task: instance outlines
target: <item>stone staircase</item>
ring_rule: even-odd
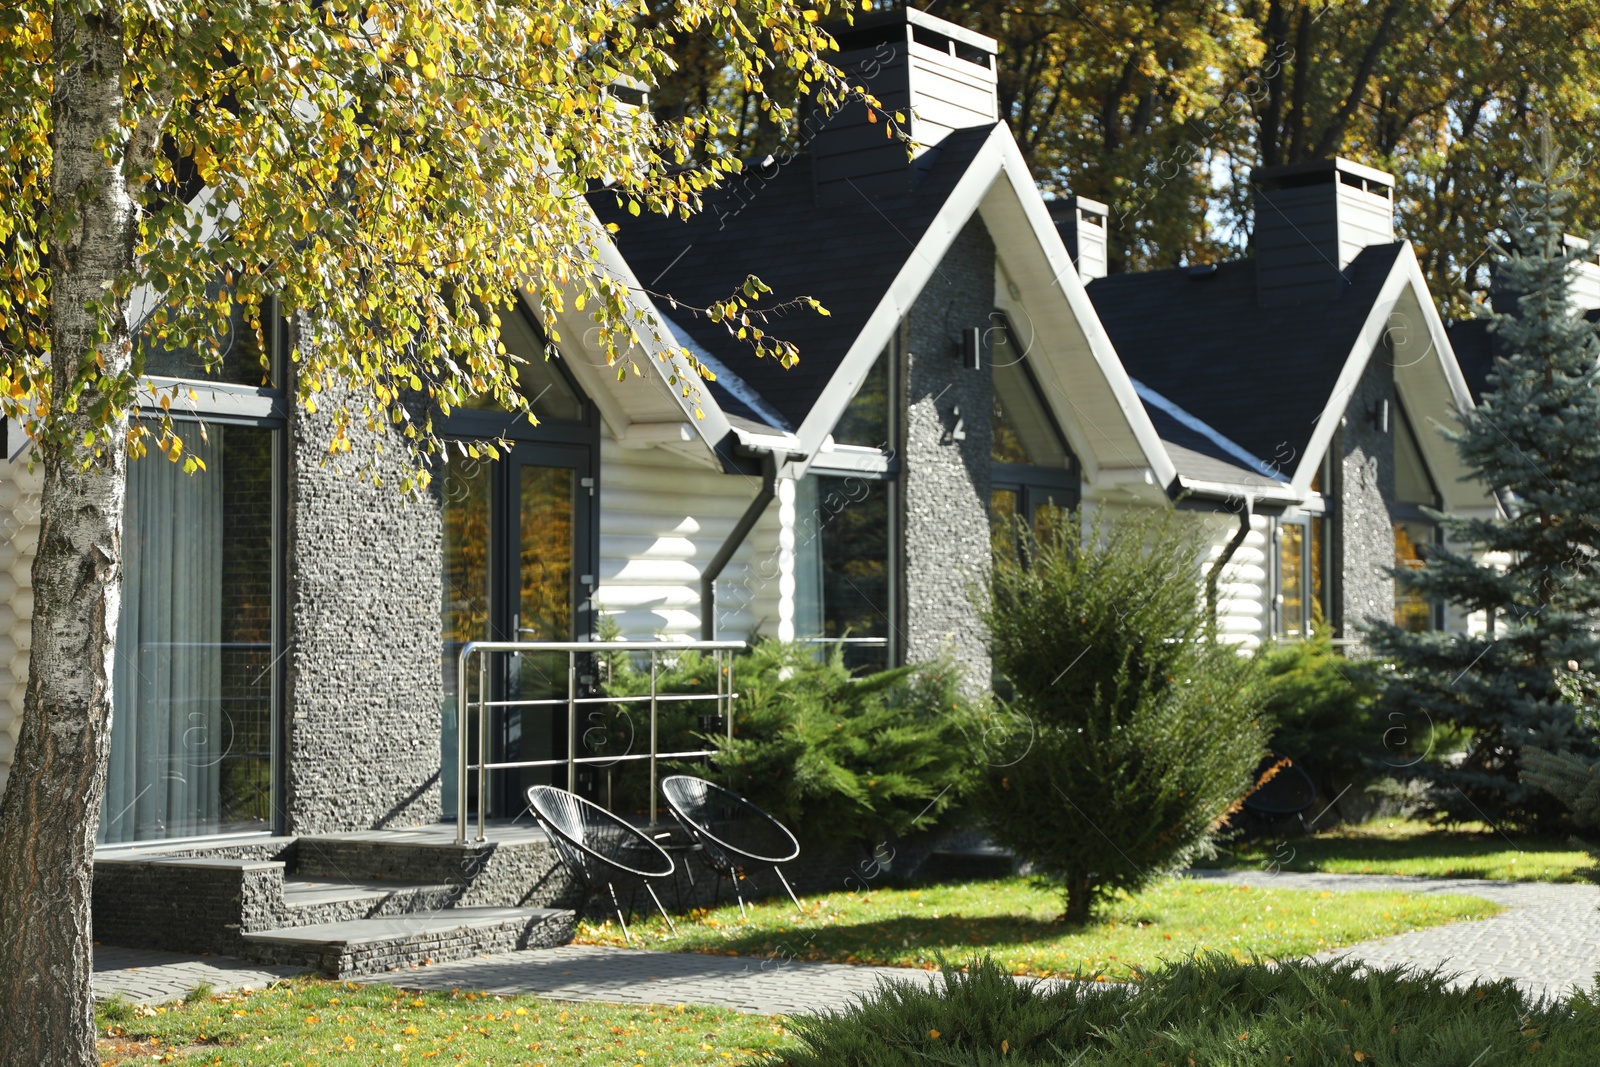
[[[97,940],[113,945],[229,955],[268,963],[304,965],[335,979],[374,974],[391,969],[519,949],[563,944],[571,939],[575,913],[558,905],[570,902],[574,891],[541,832],[516,827],[484,844],[456,845],[449,827],[273,839],[246,845],[125,850],[96,855],[93,924]]]

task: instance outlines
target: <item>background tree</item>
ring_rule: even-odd
[[[1030,743],[1017,756],[986,768],[972,792],[971,805],[996,841],[1034,864],[1043,879],[1064,893],[1066,922],[1086,922],[1098,901],[1119,890],[1134,891],[1192,860],[1222,817],[1247,790],[1268,736],[1254,662],[1211,636],[1210,615],[1198,593],[1199,562],[1206,542],[1192,516],[1158,513],[1146,517],[1119,516],[1114,524],[1084,526],[1076,515],[1053,510],[1039,539],[1020,523],[1008,548],[997,549],[984,612],[995,667],[1015,691],[1010,710],[1029,725]]]
[[[1370,629],[1373,651],[1396,664],[1397,673],[1382,696],[1382,710],[1464,729],[1470,740],[1461,763],[1422,763],[1418,767],[1442,785],[1440,804],[1451,819],[1531,824],[1555,818],[1561,810],[1548,795],[1519,777],[1524,748],[1585,752],[1573,706],[1558,686],[1559,669],[1570,660],[1593,672],[1600,652],[1600,465],[1600,348],[1593,325],[1570,311],[1567,290],[1579,257],[1562,242],[1570,200],[1553,143],[1547,143],[1536,164],[1541,175],[1518,192],[1529,208],[1514,220],[1499,271],[1504,291],[1516,297],[1517,311],[1490,315],[1497,356],[1482,403],[1463,415],[1456,446],[1471,469],[1506,502],[1510,515],[1499,519],[1440,516],[1439,521],[1454,546],[1429,549],[1421,568],[1395,572],[1401,588],[1490,619],[1487,633],[1411,633],[1385,622]]]
[[[270,293],[294,320],[292,393],[302,409],[330,419],[332,453],[352,452],[354,434],[374,432],[364,447],[414,450],[407,490],[428,484],[426,455],[437,443],[432,416],[485,393],[515,411],[525,411],[491,311],[521,286],[547,315],[566,307],[591,311],[600,345],[622,370],[645,327],[622,282],[597,268],[601,232],[584,206],[584,193],[603,182],[634,211],[693,212],[705,187],[737,164],[703,148],[729,120],[716,105],[664,124],[618,100],[616,83],[665,75],[684,41],[716,40],[715,62],[755,88],[758,106],[779,127],[793,118],[790,107],[761,93],[769,69],[828,100],[839,88],[820,56],[831,43],[815,26],[831,0],[663,0],[631,7],[593,0],[426,0],[390,7],[351,0],[18,0],[0,12],[0,407],[30,435],[43,476],[39,544],[33,571],[32,650],[19,743],[0,815],[0,1066],[95,1063],[90,991],[89,887],[108,745],[126,463],[150,446],[198,471],[170,419],[153,432],[132,419],[144,357],[132,335],[212,355],[236,304],[257,330]],[[757,285],[710,312],[741,315]],[[760,349],[786,359],[793,351],[766,339]]]

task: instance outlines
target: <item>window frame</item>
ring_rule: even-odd
[[[271,432],[271,615],[272,660],[270,670],[270,829],[96,844],[96,852],[238,839],[245,840],[283,834],[288,826],[286,789],[287,721],[284,704],[287,687],[288,631],[286,581],[290,401],[286,381],[289,371],[290,326],[277,296],[268,297],[263,308],[264,338],[268,353],[269,387],[162,376],[141,376],[137,387],[133,419],[152,420],[166,416],[180,425],[233,425]],[[160,462],[161,456],[148,454],[137,462]],[[161,396],[169,397],[170,407],[162,409]]]

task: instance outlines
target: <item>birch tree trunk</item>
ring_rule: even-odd
[[[121,143],[123,28],[118,8],[55,0],[51,197],[56,227],[50,250],[52,406],[63,434],[35,450],[44,470],[39,547],[33,567],[32,647],[20,742],[0,811],[0,1067],[91,1067],[97,1062],[93,1017],[90,913],[93,849],[105,781],[111,719],[113,646],[120,598],[122,517],[126,482],[126,413],[94,412],[101,397],[91,383],[68,412],[69,390],[95,360],[109,374],[125,370],[130,355],[124,315],[106,316],[95,308],[115,299],[110,283],[132,268],[136,218],[119,152],[107,150]],[[100,452],[89,459],[81,443],[91,429]]]

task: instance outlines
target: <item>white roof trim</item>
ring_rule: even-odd
[[[676,332],[646,293],[639,280],[586,203],[581,207],[595,231],[600,254],[596,268],[628,286],[628,302],[640,317],[637,350],[631,353],[643,375],[652,378],[664,395],[669,395],[702,444],[694,450],[700,459],[720,463],[715,447],[727,438],[732,428],[707,385],[677,349]],[[664,421],[658,412],[636,418],[628,409],[622,390],[606,387],[614,372],[585,341],[590,319],[574,310],[570,300],[558,318],[562,348],[570,368],[616,438],[625,440],[630,426],[637,421],[652,424]],[[680,380],[699,383],[690,396],[684,397],[682,386],[667,381],[674,373]],[[661,337],[651,337],[650,326],[655,326]],[[579,351],[588,358],[572,358]]]

